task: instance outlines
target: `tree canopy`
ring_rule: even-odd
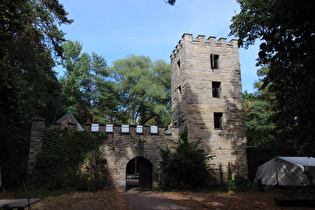
[[[127,58],[114,61],[113,66],[110,70],[111,74],[111,78],[115,81],[115,90],[117,91],[122,111],[126,111],[130,124],[146,124],[149,120],[154,120],[154,124],[166,124],[170,122],[170,82],[171,76],[170,65],[161,60],[159,60],[153,63],[149,57],[130,55]]]
[[[276,103],[274,107],[276,111],[273,120],[276,127],[275,139],[284,145],[290,143],[300,155],[315,156],[314,148],[315,124],[313,116],[315,116],[315,73],[314,69],[315,63],[315,18],[313,14],[315,7],[315,2],[304,0],[300,1],[290,0],[238,0],[241,7],[241,12],[232,18],[231,31],[230,35],[236,35],[239,39],[239,45],[246,48],[254,43],[258,38],[262,42],[260,46],[259,56],[257,65],[269,65],[269,71],[263,81],[263,88],[268,86],[268,92],[273,94],[276,98]]]
[[[61,100],[59,104],[61,111],[57,112],[62,114],[70,109],[80,122],[101,123],[125,122],[126,121],[122,114],[118,112],[119,104],[118,97],[114,89],[114,82],[110,81],[108,69],[105,58],[99,56],[94,52],[90,55],[82,51],[82,46],[83,44],[76,41],[68,41],[62,45],[64,51],[61,63],[65,70],[64,76],[60,78],[62,93]]]
[[[4,184],[11,184],[17,181],[20,177],[19,171],[23,169],[26,165],[26,157],[28,150],[30,119],[34,117],[46,117],[48,122],[52,122],[54,113],[53,111],[57,105],[55,98],[58,97],[59,85],[56,75],[52,68],[55,64],[54,58],[62,54],[61,43],[64,41],[63,32],[57,28],[63,24],[70,24],[72,21],[67,18],[67,14],[62,5],[55,0],[4,0],[0,2],[0,77],[0,149],[0,164],[3,168]]]
[[[263,81],[269,71],[269,67],[263,67],[257,70],[257,74],[260,79],[253,84],[257,91],[254,94],[245,92],[243,94],[243,105],[245,112],[245,125],[246,133],[247,145],[252,146],[257,146],[261,148],[276,151],[276,148],[274,144],[270,144],[274,139],[275,125],[272,119],[276,113],[276,111],[273,106],[276,100],[272,93],[267,92],[269,86],[263,87]]]

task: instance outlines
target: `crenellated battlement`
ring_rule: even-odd
[[[184,33],[181,40],[178,43],[173,51],[173,54],[170,56],[172,60],[173,59],[179,51],[179,50],[183,48],[184,45],[190,44],[207,46],[212,48],[217,47],[224,48],[222,47],[229,48],[234,48],[238,49],[238,40],[236,39],[231,39],[230,42],[227,43],[227,39],[225,38],[219,38],[217,42],[216,37],[212,36],[210,36],[206,39],[205,40],[205,35],[198,35],[195,39],[192,34],[186,33]]]
[[[115,133],[124,134],[128,134],[149,135],[172,135],[177,128],[178,127],[170,127],[170,129],[166,131],[164,126],[157,126],[137,125],[125,125],[105,124],[91,124],[87,123],[89,124],[84,124],[84,129],[87,131],[104,133],[111,134]]]

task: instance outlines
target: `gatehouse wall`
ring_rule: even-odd
[[[125,181],[127,163],[135,157],[143,157],[150,161],[153,167],[153,188],[157,188],[158,180],[158,171],[161,161],[161,157],[159,148],[165,148],[169,143],[169,139],[177,139],[178,132],[176,127],[171,128],[171,133],[166,135],[164,127],[154,126],[142,126],[142,132],[137,132],[138,128],[134,125],[113,125],[113,132],[106,132],[106,125],[100,125],[99,132],[107,134],[106,142],[104,142],[100,149],[107,161],[107,164],[111,180],[116,189],[125,189],[126,179]],[[91,131],[91,125],[85,125],[85,130]],[[128,130],[123,132],[123,129]]]
[[[136,157],[144,157],[152,163],[153,173],[152,188],[156,190],[158,183],[158,170],[160,165],[161,157],[159,148],[165,148],[169,143],[170,139],[176,140],[178,135],[178,127],[171,127],[170,132],[166,133],[164,127],[158,126],[141,126],[143,127],[132,125],[122,125],[84,124],[84,130],[92,132],[98,132],[108,135],[101,146],[100,150],[107,161],[107,165],[109,173],[109,179],[115,189],[120,190],[125,190],[126,186],[126,167],[129,161]],[[36,157],[40,150],[43,137],[46,129],[44,119],[33,119],[32,126],[28,173],[31,174],[32,172]],[[53,128],[58,129],[62,132],[66,131],[79,131],[77,126],[69,118],[65,118],[66,123],[64,122],[52,125]]]

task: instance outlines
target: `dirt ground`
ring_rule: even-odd
[[[86,192],[80,192],[74,193],[58,196],[44,198],[39,202],[33,205],[32,206],[32,210],[36,210],[36,209],[40,210],[44,209],[49,210],[53,210],[57,209],[59,210],[74,209],[79,210],[100,209],[104,209],[131,210],[130,206],[124,196],[124,193],[113,190],[107,190],[105,191],[101,191],[92,193]]]
[[[165,195],[176,200],[183,205],[197,210],[210,209],[305,209],[305,207],[285,207],[277,206],[274,201],[275,198],[280,198],[284,199],[293,198],[284,195],[278,191],[273,189],[262,192],[257,191],[245,192],[240,192],[208,193],[184,192],[176,193],[172,192],[166,193],[162,193]]]
[[[307,209],[300,207],[282,207],[275,205],[274,198],[290,198],[282,193],[284,192],[274,189],[270,189],[263,192],[256,191],[244,192],[215,192],[211,193],[189,192],[158,192],[169,198],[176,200],[183,205],[197,210],[206,209]],[[45,209],[49,210],[58,209],[76,209],[80,210],[89,209],[109,209],[126,210],[131,209],[127,201],[124,196],[124,192],[120,192],[113,190],[108,190],[91,193],[89,192],[78,192],[57,196],[46,197],[36,204],[32,205],[32,209]]]

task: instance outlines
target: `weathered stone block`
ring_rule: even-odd
[[[221,162],[224,171],[227,171],[228,162],[233,162],[233,164],[241,160],[242,164],[239,164],[242,169],[243,175],[247,176],[247,167],[243,160],[246,160],[245,143],[244,121],[242,103],[242,94],[239,55],[237,43],[234,39],[228,44],[225,38],[221,38],[217,43],[215,37],[209,37],[206,42],[203,36],[198,36],[197,39],[193,39],[192,34],[184,34],[180,42],[181,46],[177,47],[171,56],[172,77],[172,124],[179,127],[179,131],[183,131],[187,125],[190,140],[196,140],[201,137],[203,141],[204,150],[217,156],[213,162],[217,168]],[[214,98],[212,93],[214,90],[212,86],[213,82],[220,82],[220,86],[216,87],[219,94],[219,98]],[[221,119],[214,119],[214,113],[222,113]],[[179,92],[177,87],[185,87],[185,91]],[[179,61],[181,65],[179,70],[177,64]],[[219,126],[219,131],[214,128]]]

